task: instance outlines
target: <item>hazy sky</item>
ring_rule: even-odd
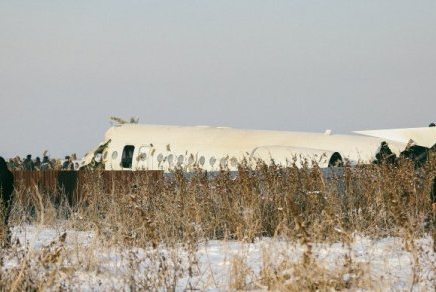
[[[0,155],[6,157],[30,153],[37,157],[46,148],[54,158],[75,152],[80,156],[103,140],[104,133],[110,125],[108,117],[112,115],[128,118],[137,115],[142,123],[163,124],[228,126],[242,128],[311,131],[323,131],[328,128],[337,133],[347,133],[353,130],[425,126],[436,119],[436,0],[398,1],[309,1],[204,0],[192,1],[132,1],[90,0],[86,1],[32,0],[0,0]]]

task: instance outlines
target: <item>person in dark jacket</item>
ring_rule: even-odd
[[[376,160],[373,162],[376,164],[380,164],[385,163],[390,165],[394,165],[395,164],[397,159],[396,155],[392,152],[388,145],[384,140],[381,144],[379,152],[376,155]]]
[[[3,218],[3,223],[6,229],[6,244],[10,244],[11,237],[11,233],[8,225],[11,208],[12,201],[13,197],[14,183],[14,177],[12,173],[8,168],[6,162],[3,157],[0,157],[0,201],[2,202],[4,211]]]
[[[65,156],[65,160],[62,165],[62,170],[74,170],[74,166],[70,156]]]
[[[43,159],[41,163],[41,170],[49,170],[51,168],[50,163],[48,156],[44,155],[46,156],[43,156]]]
[[[29,171],[33,171],[34,169],[34,162],[32,161],[32,157],[29,153],[26,158],[23,162],[24,169]]]

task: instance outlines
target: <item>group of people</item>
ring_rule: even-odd
[[[406,158],[413,161],[416,167],[419,167],[425,164],[428,160],[430,153],[436,153],[436,143],[430,148],[423,147],[418,145],[412,140],[410,140],[405,149],[405,150],[400,153],[400,158]],[[396,165],[398,161],[398,158],[396,154],[392,152],[387,143],[383,141],[380,146],[379,152],[376,155],[376,159],[372,162],[375,164],[381,164]],[[431,123],[428,127],[436,127],[436,123]]]
[[[13,196],[14,186],[14,176],[10,169],[15,170],[26,170],[30,171],[35,170],[47,170],[51,169],[64,170],[74,170],[75,166],[73,161],[70,156],[66,156],[63,163],[59,160],[49,160],[48,156],[44,156],[42,162],[38,157],[32,161],[32,157],[29,153],[23,161],[18,157],[9,160],[8,164],[3,157],[0,157],[0,218],[4,220],[0,220],[0,241],[1,247],[6,247],[10,245],[11,237],[11,232],[9,226],[8,227]],[[1,234],[3,229],[6,234]]]
[[[57,159],[51,159],[46,155],[44,155],[42,161],[39,156],[32,160],[32,155],[28,154],[25,159],[22,159],[18,156],[14,158],[9,159],[7,163],[9,169],[14,170],[25,170],[29,171],[38,170],[44,171],[45,170],[76,170],[79,168],[79,164],[76,162],[74,162],[71,156],[66,156],[64,161]]]

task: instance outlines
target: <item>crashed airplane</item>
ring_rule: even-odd
[[[436,140],[436,127],[413,128],[369,131],[358,131],[350,135],[332,134],[329,130],[323,133],[252,130],[229,128],[225,127],[146,125],[134,123],[124,123],[112,127],[107,130],[104,141],[96,148],[86,154],[80,162],[81,169],[89,169],[102,168],[108,170],[162,170],[167,172],[179,167],[186,171],[190,171],[197,167],[210,171],[216,171],[225,168],[232,170],[237,170],[238,164],[244,160],[253,163],[260,158],[267,163],[273,162],[284,166],[311,167],[314,162],[320,167],[339,166],[345,161],[351,164],[366,163],[372,163],[379,158],[383,149],[398,156],[408,150],[412,145],[421,149],[428,149],[435,146]]]

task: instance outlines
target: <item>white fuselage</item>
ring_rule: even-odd
[[[393,141],[381,138],[352,135],[342,135],[317,133],[257,130],[249,130],[229,128],[198,126],[191,127],[175,126],[131,124],[124,124],[112,127],[106,132],[104,143],[110,141],[102,154],[105,170],[121,170],[125,169],[138,170],[160,170],[169,171],[179,166],[188,171],[193,167],[198,166],[206,170],[218,170],[222,167],[227,167],[232,170],[236,170],[238,165],[243,159],[254,162],[258,158],[268,163],[272,160],[286,167],[294,163],[298,166],[304,165],[305,158],[309,160],[309,165],[313,159],[322,167],[327,166],[331,155],[336,152],[343,158],[354,164],[359,162],[366,163],[372,162],[380,148],[381,141],[386,141],[394,154],[398,155],[406,146],[405,141]],[[92,151],[83,157],[82,166],[90,162],[94,155]]]

